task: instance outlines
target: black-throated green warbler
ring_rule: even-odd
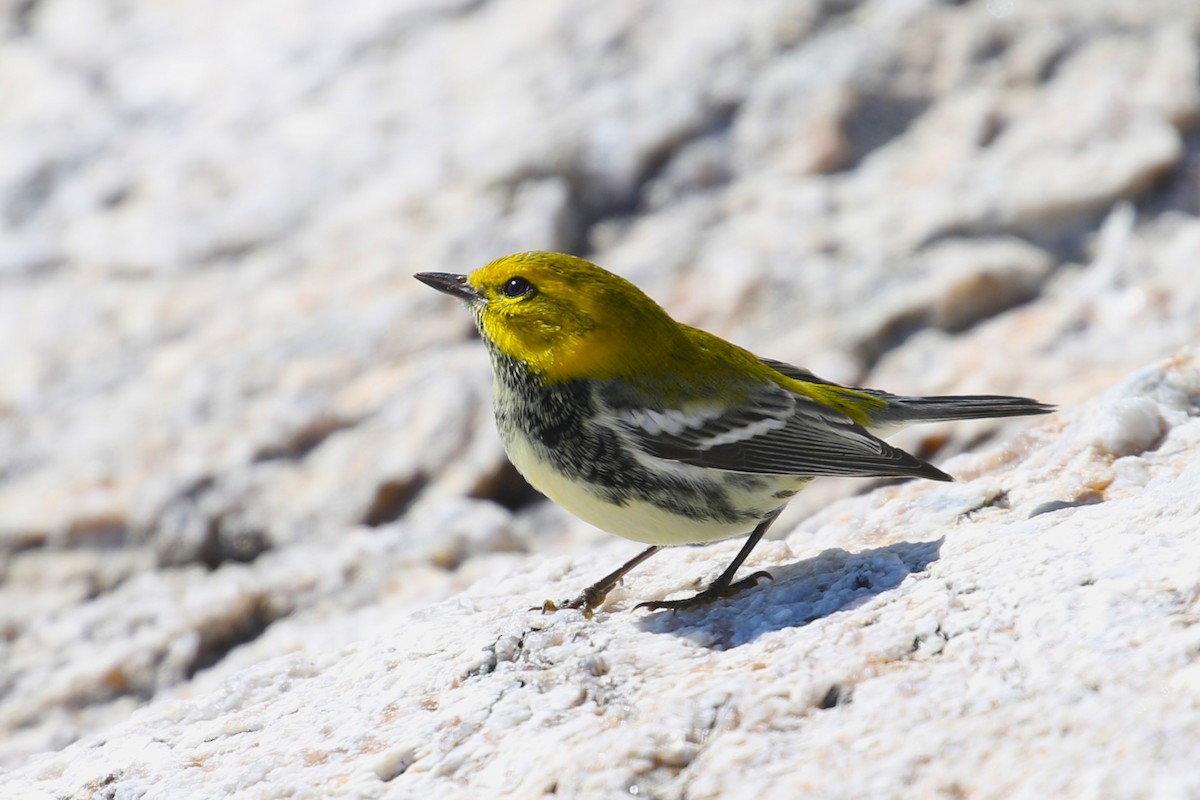
[[[562,606],[582,609],[589,617],[622,576],[665,545],[700,543],[749,534],[748,540],[726,570],[701,593],[683,600],[642,603],[638,607],[676,610],[729,596],[770,575],[761,571],[735,582],[736,571],[793,495],[816,476],[915,476],[939,480],[952,480],[937,468],[885,442],[872,433],[920,422],[1047,413],[1053,408],[1028,398],[997,396],[905,397],[830,383],[803,369],[755,355],[712,334],[677,322],[633,284],[575,256],[531,251],[501,258],[470,274],[419,273],[416,279],[467,302],[493,361],[494,409],[500,435],[512,463],[534,487],[584,520],[608,532],[649,544],[648,548]],[[547,600],[544,611],[559,607]]]

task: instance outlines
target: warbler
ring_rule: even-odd
[[[565,603],[545,602],[543,611],[577,607],[590,617],[621,578],[664,546],[700,543],[747,535],[748,539],[725,571],[694,597],[641,603],[636,608],[681,610],[728,597],[771,576],[761,571],[735,581],[738,569],[792,497],[818,476],[893,476],[953,480],[936,467],[884,441],[876,434],[912,423],[1048,413],[1053,407],[1028,398],[989,395],[908,397],[836,384],[797,366],[756,355],[713,334],[678,322],[632,283],[576,256],[549,252],[524,252],[500,258],[468,275],[424,272],[413,277],[466,303],[492,360],[495,420],[509,459],[533,487],[595,527],[649,545],[636,556]]]

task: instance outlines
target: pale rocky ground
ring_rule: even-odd
[[[1200,6],[1190,0],[704,2],[391,0],[0,0],[0,798],[433,797],[1200,797],[1200,349]],[[661,553],[633,574],[595,618],[527,611],[547,598],[568,596],[636,550],[537,500],[508,467],[490,423],[488,364],[464,312],[409,277],[415,270],[468,271],[505,252],[538,248],[576,251],[634,280],[682,319],[832,378],[908,393],[1009,392],[1061,404],[1054,417],[927,427],[895,437],[959,478],[954,484],[821,481],[801,495],[749,563],[776,580],[702,612],[632,612],[636,602],[688,591],[723,568],[738,542]]]

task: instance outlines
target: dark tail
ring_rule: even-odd
[[[1051,413],[1056,407],[1028,398],[997,395],[983,395],[906,397],[877,393],[878,397],[887,401],[887,407],[872,412],[872,421],[879,427],[901,426],[915,423],[1032,415]]]
[[[881,408],[870,410],[871,429],[877,432],[881,429],[897,428],[916,423],[1044,414],[1054,412],[1057,407],[1028,398],[997,395],[981,395],[906,397],[870,389],[843,386],[820,378],[807,370],[784,362],[762,358],[763,363],[786,376],[804,382],[848,389],[852,392],[866,394],[885,402]]]

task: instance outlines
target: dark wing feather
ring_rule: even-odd
[[[698,401],[677,409],[654,408],[651,403],[638,403],[638,392],[602,390],[600,400],[626,435],[647,452],[657,457],[703,467],[749,473],[806,476],[918,476],[941,480],[951,480],[945,473],[876,437],[842,413],[802,395],[771,384],[756,388],[747,402],[735,410],[719,410],[719,406]]]
[[[764,364],[787,377],[806,382],[837,386],[840,385],[820,378],[807,369],[784,362],[769,358],[759,357],[759,360]]]

